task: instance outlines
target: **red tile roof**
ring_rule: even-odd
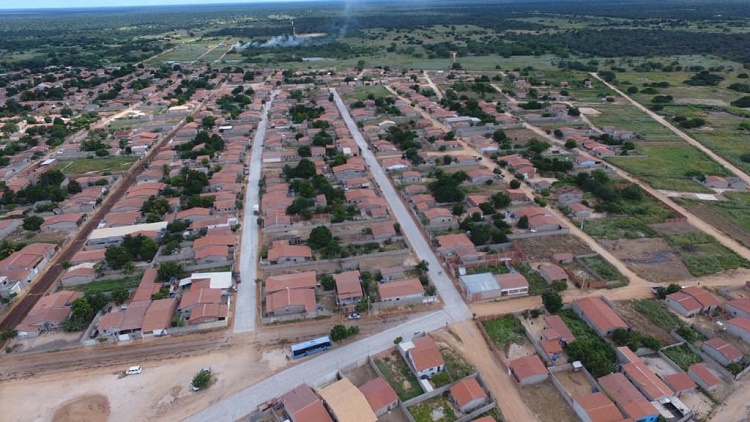
[[[515,374],[520,380],[537,375],[547,374],[547,369],[537,355],[533,355],[531,356],[527,356],[516,359],[510,362],[510,366]]]
[[[379,297],[383,300],[400,297],[426,293],[419,279],[413,278],[415,279],[409,279],[387,282],[389,283],[378,284],[378,291]]]
[[[462,407],[477,399],[483,399],[488,397],[487,394],[478,382],[476,378],[469,378],[458,382],[450,387],[450,392],[457,404]]]
[[[704,342],[704,345],[708,346],[714,349],[727,359],[731,361],[740,359],[743,355],[741,351],[736,347],[730,343],[718,337],[715,337]]]
[[[689,375],[683,372],[672,374],[665,377],[665,382],[676,392],[681,392],[695,389],[697,386],[695,382],[691,379]]]
[[[611,331],[617,328],[628,328],[627,324],[616,314],[614,310],[607,305],[601,298],[595,297],[589,297],[587,298],[579,299],[576,301],[588,320],[590,321],[603,332]]]
[[[359,389],[365,397],[373,411],[376,412],[391,403],[398,400],[398,396],[391,386],[381,377],[378,377],[370,381],[359,387]]]
[[[617,422],[623,420],[623,416],[611,400],[602,393],[600,392],[595,392],[574,399],[586,413],[588,415],[591,422]]]
[[[708,386],[710,387],[715,386],[720,384],[722,382],[706,367],[705,363],[701,362],[693,365],[688,368],[688,372],[694,374]]]
[[[412,360],[417,371],[421,371],[442,365],[444,365],[444,360],[434,340],[431,337],[425,336],[413,340],[412,342],[415,347],[409,350]]]

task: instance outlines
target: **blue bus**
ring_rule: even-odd
[[[332,344],[330,339],[327,335],[319,338],[297,344],[291,346],[291,351],[293,359],[299,358],[307,356],[318,352],[325,351],[331,348]]]

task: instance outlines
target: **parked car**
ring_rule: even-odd
[[[126,375],[131,375],[140,374],[142,371],[142,367],[140,366],[132,366],[126,370]]]
[[[99,334],[98,329],[95,329],[90,332],[89,337],[93,339],[94,338]]]
[[[361,317],[359,313],[352,313],[347,316],[347,319],[352,320],[359,320]]]

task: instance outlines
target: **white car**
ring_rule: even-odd
[[[142,367],[140,366],[132,366],[126,370],[126,375],[131,375],[140,374],[142,371]]]
[[[353,314],[349,314],[347,317],[348,320],[358,320],[361,318],[360,314],[356,313],[351,313]]]

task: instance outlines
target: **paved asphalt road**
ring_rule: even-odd
[[[259,404],[280,396],[300,383],[316,385],[328,380],[338,369],[349,367],[371,355],[385,350],[393,346],[393,340],[397,337],[410,338],[416,333],[433,331],[453,322],[470,318],[471,313],[448,277],[442,274],[440,263],[377,161],[371,152],[337,92],[332,90],[338,107],[352,135],[362,150],[362,154],[381,189],[410,244],[420,258],[429,262],[429,274],[438,290],[445,305],[443,310],[419,317],[375,335],[318,355],[268,378],[188,418],[190,422],[205,422],[233,421],[254,411]],[[254,233],[243,232],[243,250],[257,247],[257,226]],[[255,260],[243,260],[242,265],[243,276],[246,267],[255,274]],[[252,280],[243,280],[242,287],[254,286]],[[253,154],[260,153],[260,148],[256,138]],[[252,176],[247,187],[255,185]],[[242,361],[237,364],[248,364]]]
[[[251,159],[245,195],[244,214],[242,225],[243,234],[240,255],[240,277],[242,282],[238,287],[236,298],[235,320],[233,326],[233,333],[255,332],[256,324],[256,285],[255,281],[257,273],[259,228],[257,218],[252,211],[254,205],[259,204],[259,190],[258,185],[261,173],[262,146],[265,135],[268,119],[268,113],[275,97],[278,92],[273,92],[270,99],[266,103],[261,120],[256,131],[251,150]]]
[[[445,305],[444,310],[450,314],[454,321],[463,320],[469,318],[471,314],[452,282],[444,273],[443,269],[437,257],[425,239],[411,214],[404,204],[372,152],[357,126],[349,114],[344,104],[336,90],[332,89],[336,103],[353,137],[361,149],[362,156],[366,161],[383,195],[391,208],[401,227],[402,232],[408,240],[410,245],[420,259],[428,262],[430,279],[437,288]]]

